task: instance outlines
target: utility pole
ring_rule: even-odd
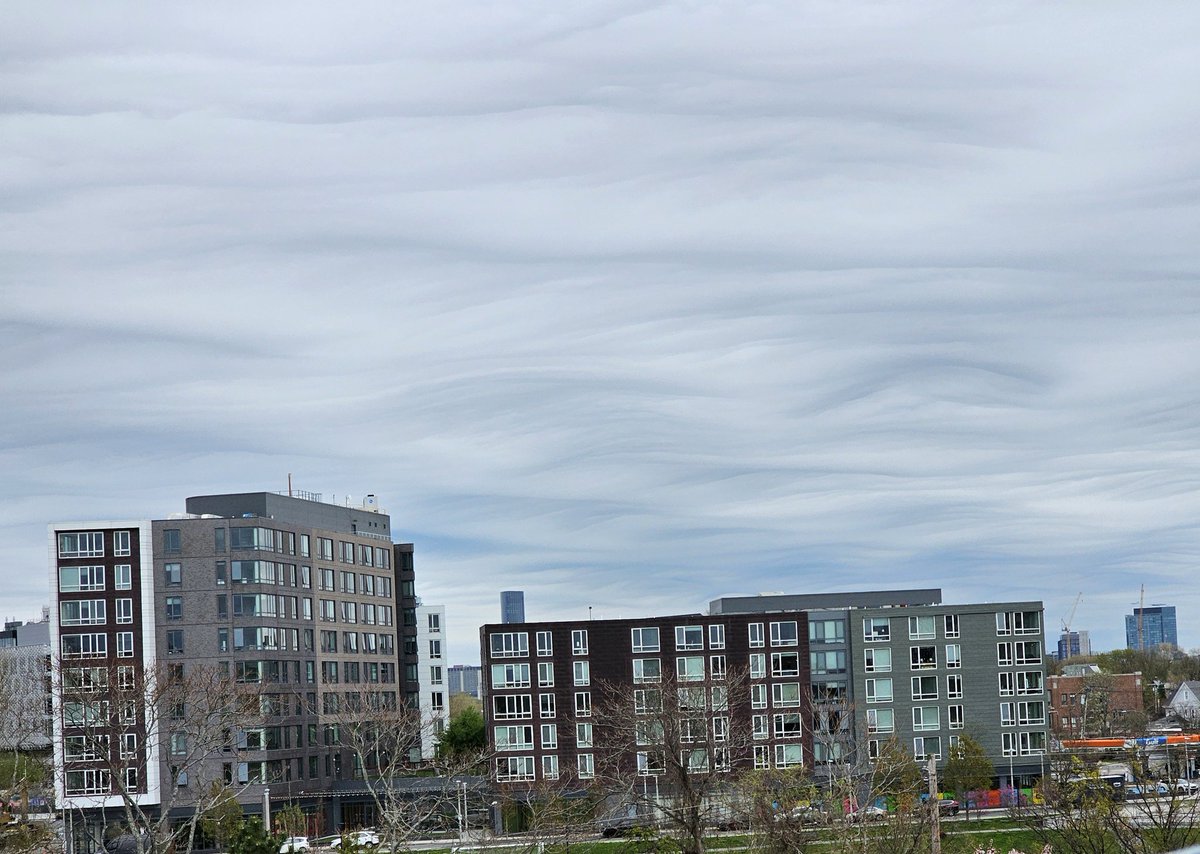
[[[931,824],[931,854],[941,854],[940,821],[940,810],[938,802],[938,786],[936,761],[934,757],[930,756],[928,763],[929,795],[930,806],[932,811]]]

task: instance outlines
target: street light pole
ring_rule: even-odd
[[[271,834],[271,818],[270,791],[269,787],[264,787],[263,792],[262,810],[263,818],[263,826],[267,834]]]
[[[931,824],[931,854],[941,854],[940,833],[940,810],[938,802],[938,788],[936,759],[931,755],[928,761],[929,795],[930,806],[932,811]]]

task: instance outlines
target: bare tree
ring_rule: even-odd
[[[381,842],[393,852],[407,849],[412,841],[427,828],[452,818],[462,825],[466,817],[466,800],[480,788],[477,776],[486,765],[486,756],[481,752],[468,755],[444,753],[431,760],[420,760],[422,744],[437,739],[431,720],[422,719],[420,710],[398,701],[395,692],[369,690],[324,694],[324,720],[332,727],[337,743],[351,754],[354,775],[362,780],[374,804],[378,825],[383,832]],[[415,764],[420,764],[425,774],[415,777],[411,773]]]
[[[256,775],[240,781],[235,771],[244,751],[263,747],[239,740],[239,733],[262,722],[262,692],[258,684],[236,682],[224,668],[200,664],[178,665],[169,663],[143,671],[133,665],[106,662],[95,666],[84,658],[59,661],[55,676],[63,739],[56,747],[65,766],[64,785],[68,797],[117,797],[140,854],[172,851],[187,854],[193,849],[201,819],[209,812],[249,785],[264,781]],[[159,797],[153,804],[145,793],[157,776]],[[175,807],[188,807],[182,822],[171,815]]]
[[[737,779],[752,763],[748,680],[745,671],[731,671],[699,683],[663,673],[659,682],[634,685],[601,683],[594,693],[596,697],[590,716],[578,721],[593,726],[596,762],[595,777],[610,807],[633,808],[641,815],[654,817],[672,831],[685,854],[703,854],[706,829],[730,823],[743,811]]]

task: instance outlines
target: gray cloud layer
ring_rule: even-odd
[[[1200,8],[1072,5],[589,3],[406,5],[13,6],[5,10],[0,89],[0,450],[3,611],[29,617],[46,600],[44,523],[63,518],[165,516],[193,493],[284,488],[286,474],[327,496],[379,492],[402,535],[417,542],[421,593],[449,605],[456,657],[471,655],[475,626],[498,615],[497,590],[524,587],[531,618],[689,610],[724,592],[941,584],[951,600],[1044,597],[1052,620],[1085,591],[1076,622],[1105,644],[1120,644],[1121,616],[1139,592],[1191,609],[1198,544],[1197,163]]]

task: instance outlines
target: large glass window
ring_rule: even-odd
[[[633,659],[633,679],[635,683],[656,683],[661,681],[661,660],[658,658]]]
[[[493,633],[489,635],[491,654],[492,658],[517,657],[523,657],[528,656],[528,632],[509,632],[507,633]]]
[[[105,589],[105,566],[65,566],[59,568],[59,591],[64,592],[76,592],[97,591]]]
[[[887,647],[869,647],[864,650],[864,670],[867,672],[890,672],[892,668],[892,650]]]
[[[890,703],[893,699],[893,682],[891,678],[875,678],[865,680],[865,688],[866,698],[868,703]]]
[[[76,558],[103,557],[105,553],[103,532],[78,532],[74,533],[59,533],[58,538],[58,553],[60,558],[72,559]]]
[[[637,653],[656,652],[660,651],[660,636],[658,627],[636,627],[631,630],[632,638],[632,652]]]
[[[863,620],[864,634],[864,640],[868,642],[885,642],[890,640],[890,623],[889,618],[883,617],[878,618],[868,618]]]
[[[702,626],[678,626],[675,628],[676,644],[677,650],[699,650],[704,648],[704,631]]]
[[[840,619],[833,620],[809,620],[809,643],[845,643],[845,621]]]
[[[912,670],[929,669],[935,669],[937,665],[936,647],[932,646],[915,646],[910,648],[910,665]]]
[[[936,622],[934,616],[930,615],[928,616],[911,616],[908,618],[909,628],[909,640],[924,640],[936,638]]]
[[[788,647],[798,645],[798,627],[796,621],[782,621],[770,623],[770,630],[771,646],[776,647]]]
[[[100,625],[106,623],[106,602],[102,599],[94,600],[72,600],[60,602],[60,624],[64,626],[93,625]]]
[[[677,677],[679,681],[703,681],[705,673],[704,662],[704,656],[686,656],[676,658],[677,666]]]

